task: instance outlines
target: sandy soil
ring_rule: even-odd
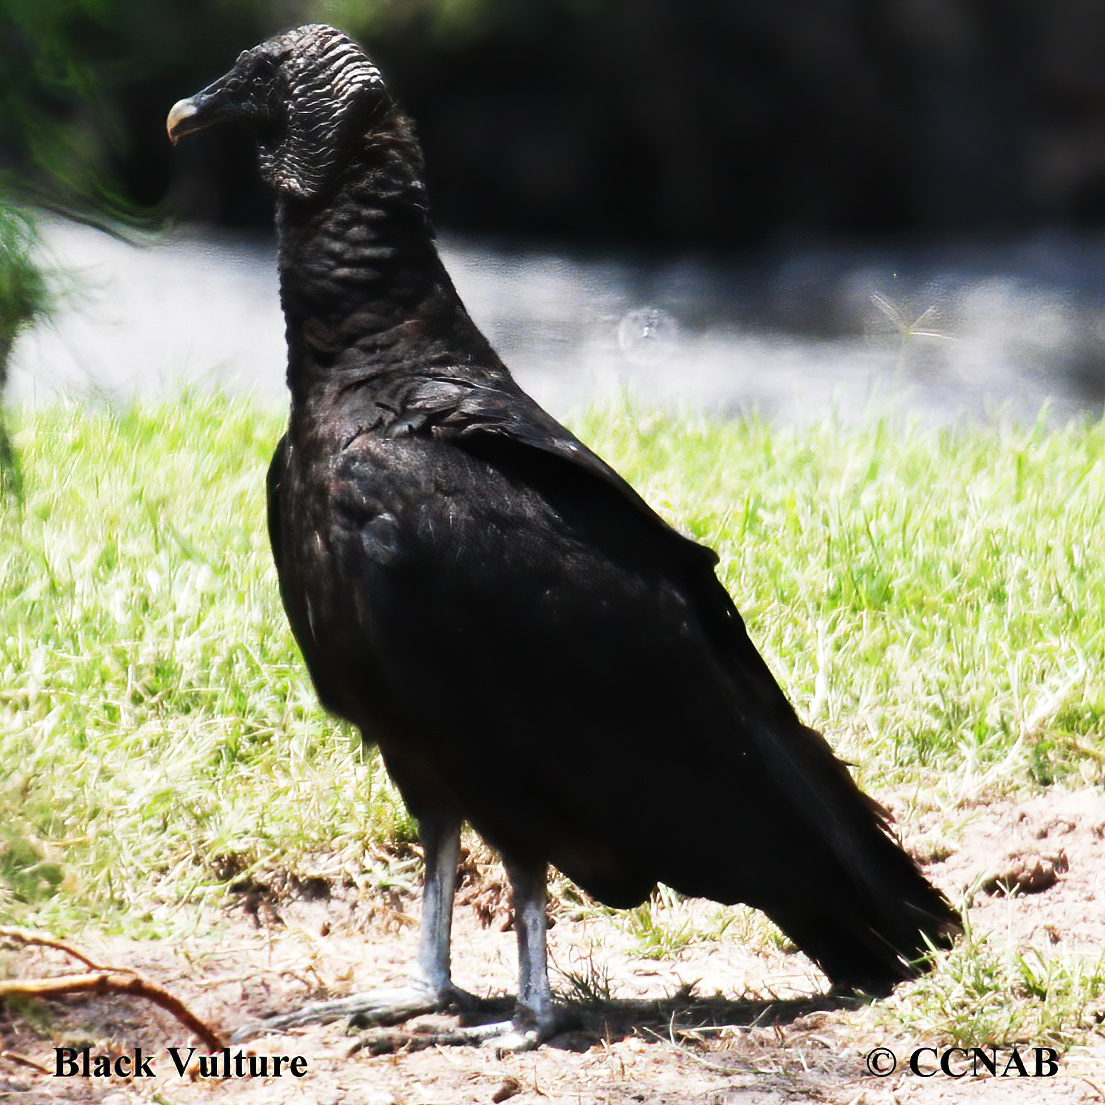
[[[681,903],[665,927],[710,933],[656,959],[641,958],[642,944],[619,919],[560,908],[550,936],[553,984],[565,997],[588,988],[604,1000],[575,1001],[579,1025],[536,1052],[510,1055],[473,1047],[414,1047],[376,1056],[338,1023],[252,1041],[234,1052],[304,1057],[305,1076],[211,1079],[178,1076],[166,1048],[206,1050],[173,1018],[144,1001],[126,997],[71,998],[48,1006],[0,1007],[0,1101],[180,1105],[202,1101],[376,1105],[456,1105],[494,1102],[617,1105],[765,1105],[806,1100],[845,1105],[1105,1102],[1105,1040],[1097,1032],[1062,1057],[1055,1077],[921,1077],[906,1070],[909,1052],[940,1040],[894,1038],[875,1008],[824,997],[822,978],[803,957],[782,947],[753,953],[740,938],[758,923],[742,913],[724,932],[724,911],[710,902]],[[140,969],[184,999],[207,1022],[226,1031],[263,1013],[286,1010],[307,999],[402,981],[417,944],[417,902],[402,895],[368,897],[352,889],[300,884],[298,892],[278,895],[247,886],[218,915],[196,915],[195,935],[169,942],[140,942],[86,935],[80,945],[99,961]],[[957,822],[917,820],[906,832],[907,844],[928,863],[929,875],[956,899],[973,887],[972,925],[1000,947],[1052,949],[1098,958],[1105,928],[1105,797],[1095,789],[959,810]],[[473,863],[457,907],[453,974],[458,984],[484,996],[512,993],[515,956],[501,873],[495,864]],[[59,1078],[20,1063],[19,1055],[51,1070],[60,1044],[129,1056],[139,1046],[155,1074],[153,1078]],[[0,952],[0,975],[38,977],[72,971],[72,962],[56,951],[19,949]],[[887,1078],[867,1073],[864,1058],[876,1047],[890,1047],[900,1064]],[[414,1030],[455,1023],[447,1018],[407,1025],[406,1042]],[[1031,1046],[1022,1049],[1031,1072]]]

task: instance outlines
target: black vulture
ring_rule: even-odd
[[[235,119],[254,131],[262,176],[276,192],[281,300],[286,319],[291,416],[268,475],[269,529],[283,603],[321,701],[375,744],[419,827],[426,860],[419,962],[409,987],[318,1005],[266,1023],[276,1028],[362,1009],[362,1022],[387,1023],[459,1001],[450,976],[450,924],[461,826],[466,821],[502,855],[512,886],[519,952],[519,995],[514,1022],[491,1029],[500,1043],[526,1047],[547,1037],[558,1023],[545,968],[546,874],[550,863],[604,904],[632,908],[663,882],[681,893],[761,908],[838,986],[881,995],[922,969],[927,948],[947,943],[959,925],[955,911],[894,840],[885,810],[861,792],[821,735],[802,724],[757,651],[714,569],[717,556],[662,521],[624,480],[521,390],[464,308],[437,253],[414,132],[375,65],[356,43],[332,27],[309,24],[241,53],[229,74],[172,108],[167,125],[173,141],[217,122]]]

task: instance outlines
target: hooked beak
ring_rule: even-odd
[[[168,116],[166,125],[169,139],[175,145],[182,137],[195,132],[214,122],[214,119],[203,120],[198,96],[181,100],[173,105]]]
[[[234,70],[196,94],[174,104],[169,113],[166,124],[169,139],[175,145],[183,137],[240,114],[241,106],[236,74]]]

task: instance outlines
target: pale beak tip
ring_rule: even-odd
[[[186,123],[197,114],[198,108],[192,99],[188,98],[180,101],[173,105],[166,122],[168,136],[171,142],[175,145],[181,137],[191,132]]]

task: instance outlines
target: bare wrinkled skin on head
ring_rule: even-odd
[[[287,135],[273,148],[267,147],[262,137],[260,148],[260,168],[266,180],[280,190],[308,196],[316,192],[332,167],[337,147],[336,136],[356,107],[363,105],[373,92],[386,90],[379,70],[354,41],[327,25],[307,25],[260,46],[256,50],[282,53],[283,59],[278,71],[287,99]]]
[[[354,41],[333,27],[312,23],[276,37],[240,54],[232,70],[203,91],[173,107],[168,120],[169,135],[174,140],[219,121],[234,119],[248,124],[257,135],[261,175],[278,192],[308,198],[316,194],[335,166],[340,132],[354,120],[367,118],[382,104],[391,104],[380,70]]]

